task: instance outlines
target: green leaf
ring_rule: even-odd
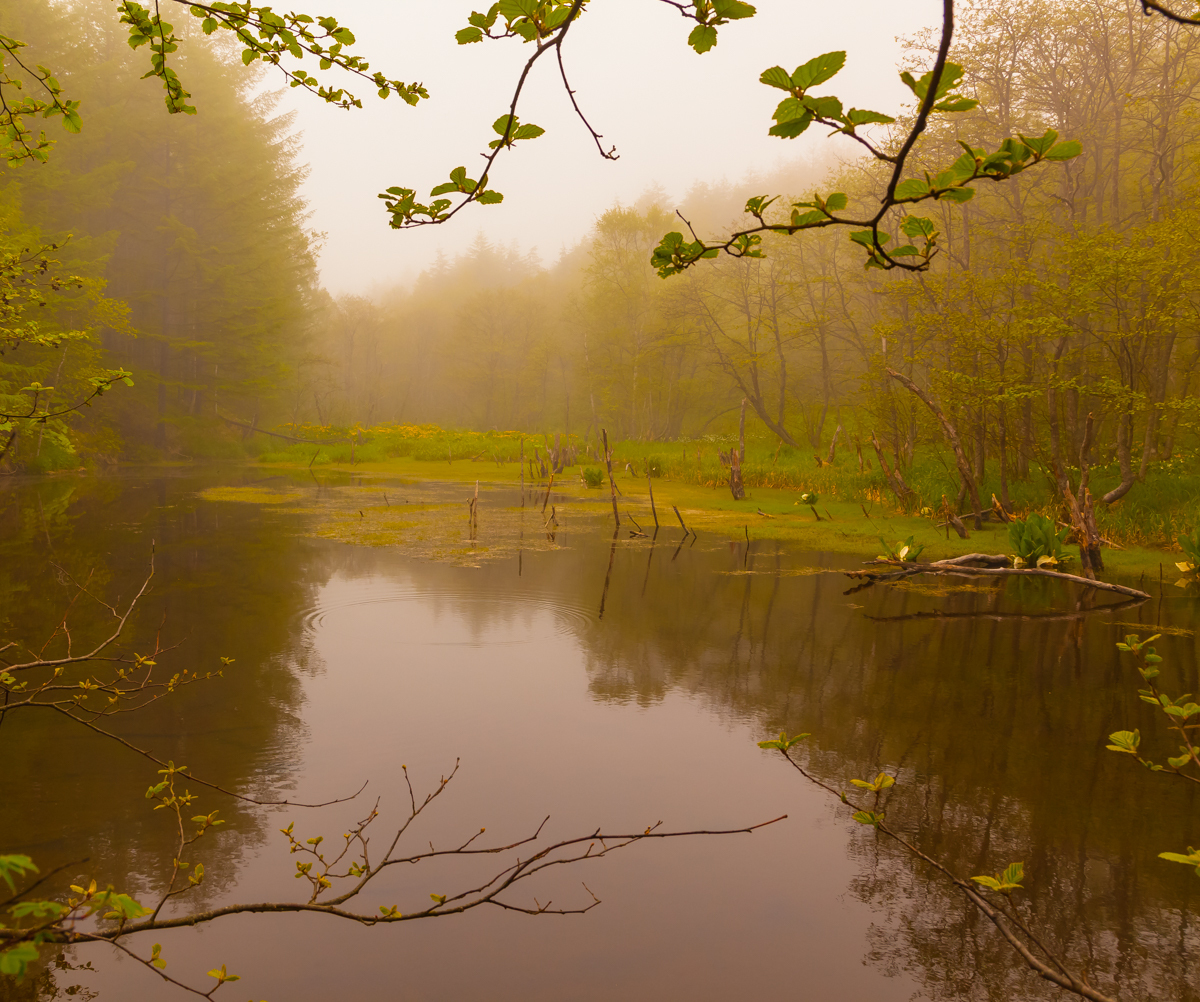
[[[827,221],[828,217],[825,213],[819,210],[813,210],[801,214],[798,209],[794,209],[791,216],[790,225],[794,227],[803,227],[810,226],[815,223]]]
[[[892,117],[878,112],[851,108],[847,113],[846,117],[852,125],[856,126],[861,125],[875,123],[890,124],[896,120]]]
[[[461,45],[482,41],[483,35],[483,31],[478,27],[468,27],[458,31],[455,36],[457,43]]]
[[[1019,134],[1021,141],[1035,153],[1039,156],[1044,156],[1051,148],[1054,145],[1058,135],[1055,130],[1049,129],[1042,137],[1027,137],[1023,134]]]
[[[1106,745],[1107,750],[1136,755],[1140,744],[1140,730],[1136,729],[1132,731],[1122,731],[1114,732],[1109,735],[1110,744]]]
[[[875,236],[872,230],[864,230],[862,231],[855,231],[849,234],[851,240],[869,249],[875,248]],[[879,233],[878,238],[880,244],[886,243],[890,238],[888,234],[884,233]]]
[[[504,195],[498,191],[488,190],[477,194],[475,200],[481,204],[497,204],[503,201]]]
[[[801,91],[829,80],[841,70],[845,63],[846,51],[834,51],[817,56],[798,67],[791,75],[791,85]]]
[[[19,981],[23,979],[27,971],[29,964],[36,962],[39,956],[39,951],[33,943],[26,942],[0,953],[0,974],[7,975],[15,978]]]
[[[1071,159],[1080,155],[1082,151],[1082,147],[1079,141],[1067,141],[1054,145],[1043,157],[1048,160],[1061,161]]]
[[[910,179],[900,183],[896,188],[895,197],[899,200],[913,198],[917,198],[929,194],[930,190],[928,182],[922,179]]]
[[[67,906],[57,902],[49,901],[26,901],[15,904],[11,909],[11,914],[17,918],[33,917],[38,918],[52,917],[56,918],[68,910]]]
[[[991,890],[1002,893],[1008,894],[1015,889],[1021,889],[1021,882],[1024,878],[1023,863],[1017,862],[1009,865],[1001,874],[994,876],[973,876],[969,879]]]
[[[696,52],[702,54],[712,49],[717,43],[717,29],[709,25],[698,25],[689,33],[688,43]]]
[[[958,203],[964,203],[974,198],[975,190],[969,187],[954,187],[941,192],[937,196],[938,199],[943,199]]]
[[[848,196],[844,193],[838,192],[832,194],[826,199],[825,206],[827,211],[831,213],[843,210],[848,206]]]
[[[957,96],[935,104],[934,111],[951,113],[956,112],[963,112],[971,110],[978,105],[978,101]]]
[[[1179,853],[1165,852],[1157,854],[1161,859],[1195,867],[1196,874],[1200,877],[1200,852],[1189,846],[1189,855],[1184,855]]]
[[[803,98],[804,105],[812,112],[815,117],[838,120],[842,120],[842,107],[841,102],[837,97],[828,96],[815,98],[807,97]]]
[[[778,125],[774,125],[767,130],[768,136],[777,136],[783,139],[794,139],[806,130],[812,123],[812,114],[806,113],[799,118],[786,121],[781,121]]]
[[[760,76],[760,82],[766,85],[791,92],[792,88],[791,78],[785,69],[778,66],[774,66],[764,71]]]
[[[751,5],[740,0],[711,0],[713,8],[720,18],[730,20],[742,19],[752,17],[756,14],[756,8]]]
[[[901,229],[904,234],[914,239],[919,237],[930,238],[934,232],[934,222],[926,217],[906,216],[901,224]]]
[[[6,882],[11,890],[15,891],[13,876],[23,877],[30,872],[40,872],[29,856],[21,854],[10,854],[8,855],[0,855],[0,878]]]

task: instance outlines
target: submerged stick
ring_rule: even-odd
[[[684,522],[677,506],[673,505],[672,507],[679,521],[681,526],[685,532],[685,537],[690,532]]]
[[[541,510],[544,517],[546,507],[549,499],[553,484],[555,474],[552,472],[550,476],[546,494]]]
[[[619,530],[620,524],[620,519],[617,504],[617,491],[612,468],[611,453],[608,444],[606,429],[602,429],[602,435],[606,466],[610,483],[612,505],[616,526]]]
[[[659,527],[659,522],[657,516],[653,494],[652,479],[648,468],[647,475],[650,503],[656,531]]]
[[[1008,560],[1002,555],[969,554],[962,557],[902,568],[894,572],[878,575],[873,574],[869,571],[844,571],[848,576],[857,578],[868,577],[870,582],[898,580],[919,574],[956,574],[968,576],[1040,576],[1069,581],[1094,589],[1108,591],[1140,599],[1150,599],[1150,595],[1144,591],[1120,585],[1042,568],[980,567],[970,566],[969,562]]]

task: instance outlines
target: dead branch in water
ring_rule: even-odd
[[[1150,599],[1150,595],[1144,591],[1063,572],[1047,570],[1043,568],[1015,568],[1006,566],[1009,561],[1005,555],[990,555],[976,553],[929,563],[902,565],[895,561],[877,560],[873,564],[899,568],[889,572],[877,572],[870,570],[848,570],[843,572],[849,577],[867,579],[862,587],[867,587],[874,583],[895,581],[920,574],[952,574],[968,576],[1038,576],[1070,581],[1090,588],[1108,591],[1140,599]],[[973,566],[982,563],[988,566]]]

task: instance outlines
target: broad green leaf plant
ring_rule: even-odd
[[[1030,514],[1023,520],[1015,520],[1010,523],[1008,531],[1009,543],[1013,550],[1012,561],[1015,568],[1036,567],[1047,567],[1053,569],[1068,561],[1070,557],[1065,548],[1070,529],[1057,527],[1053,519],[1035,512]]]

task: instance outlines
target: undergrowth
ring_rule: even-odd
[[[953,507],[960,489],[952,454],[941,445],[922,445],[902,474],[914,494],[895,499],[873,455],[863,454],[861,466],[854,448],[839,450],[832,464],[818,464],[813,452],[782,445],[777,439],[747,438],[743,477],[746,489],[769,488],[816,494],[822,499],[899,509],[909,513],[941,506],[944,497]],[[259,457],[260,462],[311,465],[379,463],[402,457],[429,463],[433,475],[437,467],[469,462],[505,467],[517,462],[522,453],[527,461],[544,457],[555,444],[554,437],[510,431],[479,432],[443,429],[430,425],[395,425],[343,428],[307,425],[282,429],[294,437],[335,444],[288,444],[276,438]],[[1174,548],[1177,537],[1196,529],[1200,486],[1200,469],[1193,455],[1150,463],[1145,479],[1114,505],[1097,504],[1097,523],[1104,538],[1119,544]],[[732,437],[709,436],[704,439],[672,442],[626,441],[612,442],[614,475],[623,479],[653,476],[723,491],[728,483],[729,468],[720,458],[736,445]],[[1009,474],[1007,495],[1017,515],[1038,512],[1060,520],[1049,474],[1035,465],[1025,481]],[[578,449],[578,465],[571,468],[570,476],[583,480],[585,468],[603,467],[599,443],[570,434],[559,440]],[[989,459],[979,490],[985,508],[1002,495],[998,461]],[[1116,462],[1092,468],[1092,495],[1098,498],[1120,482]],[[1071,471],[1075,483],[1079,472]]]

